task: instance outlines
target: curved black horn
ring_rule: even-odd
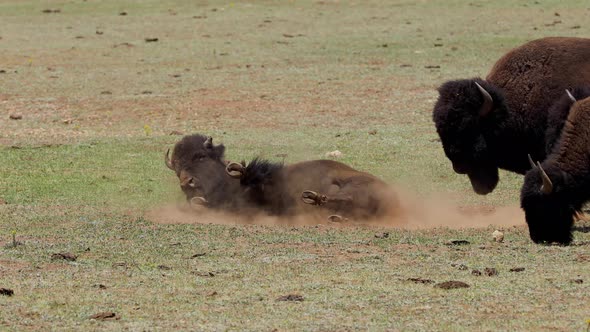
[[[234,162],[230,162],[226,167],[226,173],[233,178],[237,178],[237,179],[241,178],[244,172],[244,167],[242,164]]]
[[[530,164],[531,168],[531,169],[535,169],[537,167],[532,158],[530,154],[528,154],[528,160]]]
[[[543,181],[543,183],[540,189],[540,191],[544,194],[550,194],[553,190],[553,186],[552,182],[544,170],[539,162],[537,162],[537,166],[538,166],[541,172],[541,176]]]
[[[207,137],[207,138],[203,144],[204,148],[210,149],[210,147],[211,149],[213,145],[212,142],[212,137],[211,136]]]
[[[170,159],[169,155],[170,149],[168,149],[165,155],[165,163],[168,168],[174,171],[175,171],[175,169],[171,160]]]
[[[566,93],[570,99],[571,100],[575,103],[577,100],[575,98],[568,89],[564,90],[566,91]]]
[[[493,99],[489,93],[479,84],[476,82],[474,82],[477,87],[481,93],[484,99],[484,101],[480,109],[479,114],[481,116],[485,116],[490,113],[493,109]]]

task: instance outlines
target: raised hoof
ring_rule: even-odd
[[[329,222],[339,223],[343,222],[348,221],[348,219],[343,217],[339,215],[331,215],[327,217]]]
[[[307,204],[316,205],[321,205],[327,202],[327,197],[324,195],[318,194],[317,192],[311,191],[308,190],[303,192],[301,197],[303,202]]]
[[[590,218],[585,212],[581,211],[576,211],[574,215],[574,221],[582,221],[586,222],[590,221]]]

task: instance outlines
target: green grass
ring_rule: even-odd
[[[0,197],[7,203],[0,205],[0,287],[14,289],[14,297],[0,296],[0,330],[418,330],[563,330],[585,330],[589,317],[588,223],[580,223],[572,247],[538,246],[530,242],[524,220],[521,227],[502,227],[507,239],[503,244],[491,242],[492,225],[486,228],[411,230],[375,227],[160,224],[150,221],[150,210],[183,201],[175,175],[164,166],[163,155],[180,137],[169,132],[204,133],[225,144],[228,159],[239,160],[259,156],[290,162],[324,157],[327,151],[342,150],[342,161],[424,196],[441,195],[460,206],[517,206],[522,177],[502,171],[498,189],[484,198],[473,193],[467,179],[452,172],[432,126],[431,109],[437,97],[436,88],[444,80],[485,75],[499,55],[528,40],[549,35],[588,36],[585,1],[422,1],[282,1],[227,2],[217,1],[0,1],[0,83]],[[419,277],[439,282],[456,279],[472,285],[469,289],[444,290],[406,280]],[[87,317],[105,311],[117,312],[120,320],[94,321]],[[76,262],[55,261],[50,255],[67,251],[79,256]],[[498,276],[474,276],[472,269],[497,268]],[[302,294],[303,302],[282,302],[275,299],[286,294]],[[465,246],[448,246],[451,239],[469,240]],[[11,247],[13,231],[22,245]],[[9,120],[12,113],[22,114],[23,120]],[[159,42],[145,43],[147,37],[159,37]],[[48,9],[61,9],[61,13],[41,13]],[[509,272],[514,267],[525,267],[523,272]],[[374,236],[389,231],[387,239]]]

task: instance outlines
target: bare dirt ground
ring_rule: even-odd
[[[463,330],[582,331],[589,325],[589,222],[578,222],[572,246],[539,246],[531,243],[518,200],[522,177],[504,172],[495,192],[485,197],[474,195],[466,178],[454,174],[441,148],[430,117],[438,85],[449,79],[484,76],[498,56],[528,40],[551,35],[588,36],[587,4],[577,1],[444,1],[289,1],[285,2],[159,1],[0,1],[0,275],[0,330],[216,330],[322,331],[331,330],[454,331]],[[342,151],[341,161],[385,179],[401,194],[404,216],[361,223],[331,223],[309,216],[286,219],[264,216],[248,218],[220,213],[196,213],[185,208],[175,175],[164,166],[162,154],[184,134],[205,133],[226,144],[228,160],[240,160],[257,156],[289,162],[322,158],[330,151]],[[503,232],[503,241],[493,240],[495,230]]]

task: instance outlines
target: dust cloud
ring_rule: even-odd
[[[444,195],[431,195],[427,197],[421,197],[406,190],[396,188],[397,200],[392,202],[396,207],[386,216],[375,219],[359,221],[353,220],[346,220],[338,222],[330,222],[325,213],[313,213],[314,208],[321,212],[319,207],[311,206],[306,211],[313,211],[294,216],[280,217],[261,214],[245,213],[232,213],[212,210],[201,206],[197,207],[191,206],[185,202],[160,206],[148,211],[145,217],[152,222],[164,224],[208,224],[231,225],[239,224],[297,226],[329,225],[341,227],[352,226],[371,226],[410,229],[423,229],[439,227],[458,228],[483,228],[491,225],[500,227],[517,226],[525,226],[524,212],[516,205],[499,207],[487,206],[461,206],[450,200],[441,197]]]

